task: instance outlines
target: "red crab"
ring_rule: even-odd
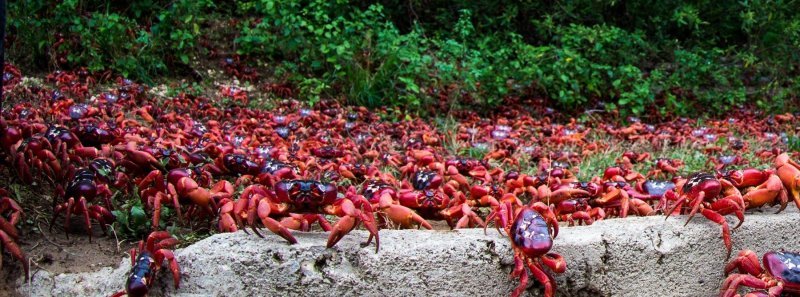
[[[355,182],[362,182],[367,179],[372,178],[376,178],[381,174],[378,168],[372,165],[365,163],[359,163],[351,164],[353,163],[346,163],[338,166],[338,173],[342,176]]]
[[[556,217],[561,221],[567,221],[570,225],[574,225],[576,221],[580,224],[590,225],[597,220],[602,220],[605,216],[605,211],[601,208],[589,206],[589,200],[598,196],[602,190],[601,186],[595,183],[587,182],[571,182],[554,186],[552,190],[544,186],[539,186],[537,197],[530,201],[542,202],[553,207]]]
[[[263,85],[263,88],[266,92],[274,94],[282,98],[290,98],[294,96],[294,89],[291,85],[284,83],[267,83]]]
[[[502,208],[501,216],[506,218],[500,221],[513,222],[513,224],[506,223],[501,226],[509,237],[514,255],[514,268],[511,277],[520,279],[520,283],[511,294],[512,297],[520,296],[527,286],[530,274],[545,287],[544,297],[552,297],[556,289],[556,282],[551,274],[544,270],[544,266],[559,274],[565,272],[567,268],[566,262],[561,255],[549,252],[558,233],[558,224],[554,214],[546,204],[537,203],[519,208],[515,208],[509,203]]]
[[[450,184],[441,185],[441,179],[435,172],[421,171],[415,174],[410,184],[405,180],[398,196],[398,200],[401,205],[412,209],[418,212],[423,218],[439,220],[445,220],[451,228],[463,228],[472,225],[476,225],[485,226],[484,222],[471,208],[466,202],[466,198],[463,193],[459,192]],[[455,224],[452,222],[458,220]]]
[[[654,211],[659,211],[663,212],[667,202],[665,196],[666,192],[674,189],[676,185],[673,181],[659,180],[646,180],[646,181],[638,183],[632,193],[632,194],[640,199],[653,205],[657,200],[657,205]]]
[[[650,153],[638,153],[631,151],[625,151],[622,156],[616,159],[616,163],[625,168],[629,169],[633,168],[633,164],[635,164],[646,161],[650,158]]]
[[[473,212],[467,203],[453,203],[450,196],[438,188],[431,188],[422,190],[402,189],[399,195],[399,200],[400,205],[410,208],[418,212],[424,218],[439,220],[445,220],[451,228],[464,228],[472,224],[485,225],[482,219]],[[457,219],[457,223],[452,222]]]
[[[786,153],[781,153],[775,160],[775,165],[777,169],[777,173],[790,196],[795,202],[798,208],[800,209],[800,164],[790,159],[789,155]]]
[[[643,182],[647,178],[640,173],[632,169],[628,169],[618,166],[613,166],[607,168],[604,172],[602,180],[607,181],[633,182]]]
[[[583,224],[590,225],[597,221],[601,220],[605,218],[605,212],[603,208],[590,206],[588,202],[589,198],[576,198],[561,201],[555,205],[555,214],[559,221],[568,222],[568,226],[573,226],[577,223],[579,225]]]
[[[21,80],[22,76],[18,68],[12,64],[8,63],[4,63],[4,68],[2,80],[3,92],[7,92],[13,89]]]
[[[577,177],[568,169],[569,164],[557,161],[553,161],[551,162],[542,162],[541,169],[542,173],[544,173],[554,180],[556,184],[574,182],[578,181]]]
[[[592,204],[601,207],[608,209],[615,209],[614,213],[618,214],[619,218],[625,218],[630,211],[639,216],[645,216],[653,214],[654,211],[650,205],[644,200],[643,200],[629,194],[635,190],[626,182],[618,181],[616,182],[605,182],[603,185],[603,191],[599,198],[592,200]]]
[[[707,159],[706,165],[714,163],[714,169],[718,171],[724,170],[727,166],[734,166],[745,165],[749,162],[742,157],[738,155],[722,155],[714,157]]]
[[[655,160],[654,169],[648,172],[647,178],[654,177],[662,177],[662,174],[666,173],[672,175],[674,175],[684,166],[683,161],[676,159],[659,158]]]
[[[236,86],[224,86],[220,88],[221,96],[223,98],[228,99],[234,102],[237,102],[242,105],[247,105],[249,101],[249,97],[248,92]]]
[[[465,176],[471,177],[483,181],[491,181],[492,179],[488,173],[486,168],[480,161],[466,158],[458,158],[449,160],[445,161],[446,171],[446,176],[457,181],[459,185],[468,187],[469,183]]]
[[[597,184],[592,183],[568,182],[569,183],[557,184],[553,184],[552,188],[544,183],[538,186],[535,190],[532,201],[538,202],[542,202],[548,205],[555,205],[563,201],[576,198],[586,198],[591,196],[595,196],[599,194],[600,188]],[[541,182],[541,177],[536,179]]]
[[[398,200],[397,192],[393,186],[385,182],[378,180],[369,180],[364,183],[362,194],[372,205],[373,208],[380,214],[379,219],[379,225],[382,226],[386,225],[385,220],[387,219],[399,227],[404,228],[409,228],[415,225],[421,226],[427,229],[432,229],[432,226],[423,218],[411,209],[400,204]]]
[[[149,291],[162,268],[165,261],[169,263],[169,268],[171,272],[175,289],[179,288],[180,278],[180,270],[179,265],[171,249],[179,242],[166,231],[151,232],[146,241],[140,241],[138,249],[130,249],[131,261],[131,270],[126,282],[125,289],[114,293],[111,297],[117,297],[126,295],[132,297],[147,296]]]
[[[52,230],[53,223],[61,212],[65,212],[65,223],[64,227],[68,236],[68,231],[70,224],[70,220],[73,212],[83,215],[84,223],[87,229],[90,242],[92,238],[91,220],[94,219],[99,223],[104,234],[107,232],[106,225],[114,222],[115,217],[109,210],[111,207],[110,197],[111,193],[105,185],[97,183],[96,173],[92,170],[87,168],[76,170],[72,179],[69,183],[64,191],[58,195],[65,201],[55,206],[53,216],[50,226]],[[91,204],[95,199],[101,197],[103,198],[106,207]]]
[[[261,169],[261,173],[257,177],[258,182],[267,186],[270,187],[274,186],[278,181],[288,179],[297,179],[296,167],[291,164],[271,159],[266,159],[262,162]]]
[[[735,170],[731,170],[720,176],[729,181],[743,192],[743,198],[746,209],[757,208],[766,205],[772,205],[780,204],[781,208],[777,211],[778,213],[784,210],[788,202],[788,194],[779,177],[774,174],[772,170],[762,170],[752,169]]]
[[[756,253],[750,250],[742,250],[735,259],[726,265],[724,273],[728,275],[721,288],[720,297],[727,297],[740,296],[738,292],[740,285],[760,290],[748,293],[745,297],[774,297],[781,296],[785,292],[791,295],[800,294],[800,253],[794,252],[768,252],[764,254],[762,260],[763,266],[760,264]],[[731,274],[734,270],[739,270],[739,274]]]
[[[23,214],[22,210],[15,200],[8,197],[8,192],[4,189],[0,188],[0,216],[0,240],[2,240],[0,247],[6,250],[15,258],[22,263],[26,281],[29,279],[29,262],[17,243],[19,237],[16,225]]]
[[[419,171],[434,171],[441,174],[445,173],[445,165],[440,162],[437,162],[435,154],[429,151],[421,150],[408,150],[406,154],[408,160],[406,164],[398,168],[400,171],[400,177],[402,178],[411,176]]]
[[[32,169],[36,169],[40,171],[42,175],[51,179],[57,179],[56,176],[63,172],[64,155],[65,151],[63,147],[60,149],[54,148],[46,138],[39,135],[35,135],[19,141],[11,147],[11,160],[18,175],[24,183],[31,184],[35,175]]]
[[[348,195],[343,198],[337,197],[338,191],[333,184],[310,180],[283,180],[274,185],[274,193],[259,185],[248,186],[233,206],[232,210],[234,219],[238,222],[246,221],[255,233],[261,237],[261,233],[255,228],[255,220],[260,219],[264,226],[293,244],[297,242],[288,229],[273,218],[273,216],[279,217],[294,213],[329,214],[341,218],[333,226],[326,247],[332,247],[358,224],[362,222],[370,233],[370,238],[376,237],[376,252],[379,247],[378,229],[369,203],[363,196],[355,195],[355,191],[348,191]]]
[[[688,179],[682,180],[676,185],[677,193],[669,191],[665,194],[669,200],[677,201],[667,213],[667,218],[677,210],[684,210],[684,206],[689,212],[689,216],[686,222],[687,225],[698,211],[708,219],[722,226],[722,231],[723,241],[728,252],[727,256],[729,259],[732,246],[729,227],[724,215],[734,213],[739,219],[739,223],[736,227],[740,226],[744,220],[743,213],[745,206],[742,196],[738,189],[725,179],[717,179],[714,175],[700,172],[691,175]]]
[[[216,203],[224,198],[229,198],[233,192],[233,187],[228,181],[219,181],[209,190],[199,185],[197,181],[200,177],[193,169],[181,168],[169,170],[165,177],[161,171],[157,170],[152,171],[139,182],[140,196],[144,205],[153,211],[152,224],[153,231],[158,229],[162,205],[163,203],[172,204],[176,211],[179,220],[183,220],[184,216],[181,207],[182,204],[190,204],[191,206],[198,207],[205,213],[212,214],[216,208]],[[211,180],[210,176],[204,178]]]

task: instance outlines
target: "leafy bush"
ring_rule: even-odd
[[[723,3],[708,0],[687,2],[663,1],[524,1],[497,5],[496,1],[408,1],[240,0],[225,2],[179,0],[109,1],[87,0],[42,1],[16,1],[9,4],[10,57],[16,64],[41,68],[85,66],[94,71],[109,70],[146,81],[155,74],[182,75],[192,67],[196,58],[204,58],[206,46],[198,46],[198,40],[216,38],[210,44],[241,55],[246,61],[267,67],[258,71],[266,81],[288,82],[297,88],[297,97],[313,104],[324,98],[338,98],[356,104],[374,107],[388,105],[425,113],[432,104],[443,110],[451,108],[494,107],[509,97],[544,95],[561,107],[576,111],[603,101],[607,108],[620,110],[620,114],[683,115],[724,112],[737,105],[751,104],[769,111],[776,106],[795,106],[800,84],[800,11],[793,2],[756,0]]]
[[[168,66],[176,66],[176,59],[188,65],[190,55],[196,55],[195,42],[200,33],[199,25],[203,20],[203,10],[214,6],[211,0],[149,1],[134,1],[128,6],[111,8],[112,3],[107,1],[71,0],[57,1],[14,1],[9,4],[9,33],[15,37],[9,52],[13,60],[42,67],[62,66],[67,68],[85,66],[91,71],[113,70],[123,75],[147,80],[152,74],[167,72]]]

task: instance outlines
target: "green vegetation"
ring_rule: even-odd
[[[116,219],[112,226],[119,237],[128,238],[141,238],[147,235],[153,229],[151,220],[152,216],[146,213],[141,201],[138,196],[127,200],[120,209],[112,211]],[[175,218],[173,208],[165,207],[161,209],[159,225],[159,229],[162,230],[168,227],[168,222]]]
[[[495,1],[346,1],[307,0],[303,1],[240,0],[217,3],[207,0],[149,0],[129,2],[86,0],[43,1],[15,1],[9,4],[10,59],[25,70],[84,67],[92,71],[111,71],[150,83],[156,75],[189,76],[194,68],[218,62],[202,63],[212,50],[223,56],[238,54],[249,65],[256,66],[263,80],[286,83],[295,87],[297,98],[313,103],[325,98],[340,98],[350,103],[373,107],[392,106],[425,113],[432,104],[440,109],[499,106],[509,97],[545,98],[550,105],[579,111],[596,106],[642,116],[718,114],[743,105],[781,112],[796,102],[800,83],[800,6],[797,1],[695,1],[683,3],[672,1],[523,1],[513,4],[499,4]]]

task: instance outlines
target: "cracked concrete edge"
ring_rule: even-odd
[[[374,246],[360,247],[368,233],[355,230],[332,249],[324,248],[328,234],[295,232],[299,244],[289,245],[278,236],[262,238],[242,232],[215,235],[175,252],[182,269],[181,288],[174,289],[168,272],[160,275],[153,290],[153,296],[248,296],[252,295],[389,296],[493,296],[509,294],[518,283],[508,277],[514,262],[508,240],[493,230],[468,229],[452,231],[381,230],[381,250],[375,254]],[[591,226],[562,228],[553,249],[567,260],[567,272],[556,277],[559,296],[716,296],[721,282],[726,253],[721,237],[721,227],[700,216],[684,227],[686,216],[669,218],[651,217],[604,220]],[[50,275],[39,270],[30,284],[19,281],[18,291],[24,296],[107,296],[123,287],[130,265],[126,257],[117,268],[106,268],[90,273]],[[732,233],[734,257],[740,249],[751,249],[760,254],[770,250],[796,250],[800,245],[800,216],[794,208],[777,215],[770,208],[762,213],[748,213],[743,225]],[[529,295],[540,296],[543,288],[537,283],[528,288]],[[728,222],[735,225],[735,217]]]

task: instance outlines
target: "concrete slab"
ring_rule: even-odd
[[[381,296],[506,296],[518,284],[508,276],[513,264],[508,239],[493,230],[468,229],[452,231],[381,230],[381,250],[376,254],[374,246],[360,247],[368,233],[355,230],[331,250],[324,247],[328,234],[295,232],[299,244],[289,245],[277,235],[264,238],[242,232],[215,235],[176,252],[182,271],[181,288],[175,291],[169,273],[162,273],[153,289],[154,296]],[[562,254],[568,263],[568,272],[556,277],[559,296],[717,296],[726,255],[719,227],[699,215],[685,227],[686,216],[667,219],[652,217],[604,220],[591,226],[562,228],[552,251]],[[800,250],[800,213],[791,206],[784,213],[774,215],[775,208],[747,214],[745,224],[733,231],[734,255],[741,249],[751,249],[760,254],[770,250]],[[19,281],[18,291],[25,296],[107,296],[123,287],[130,265],[129,259],[123,259],[118,268],[107,268],[91,273],[51,275],[40,270],[29,285]],[[538,297],[543,292],[540,284],[532,284],[527,292]],[[736,222],[732,215],[728,220],[733,226]]]

